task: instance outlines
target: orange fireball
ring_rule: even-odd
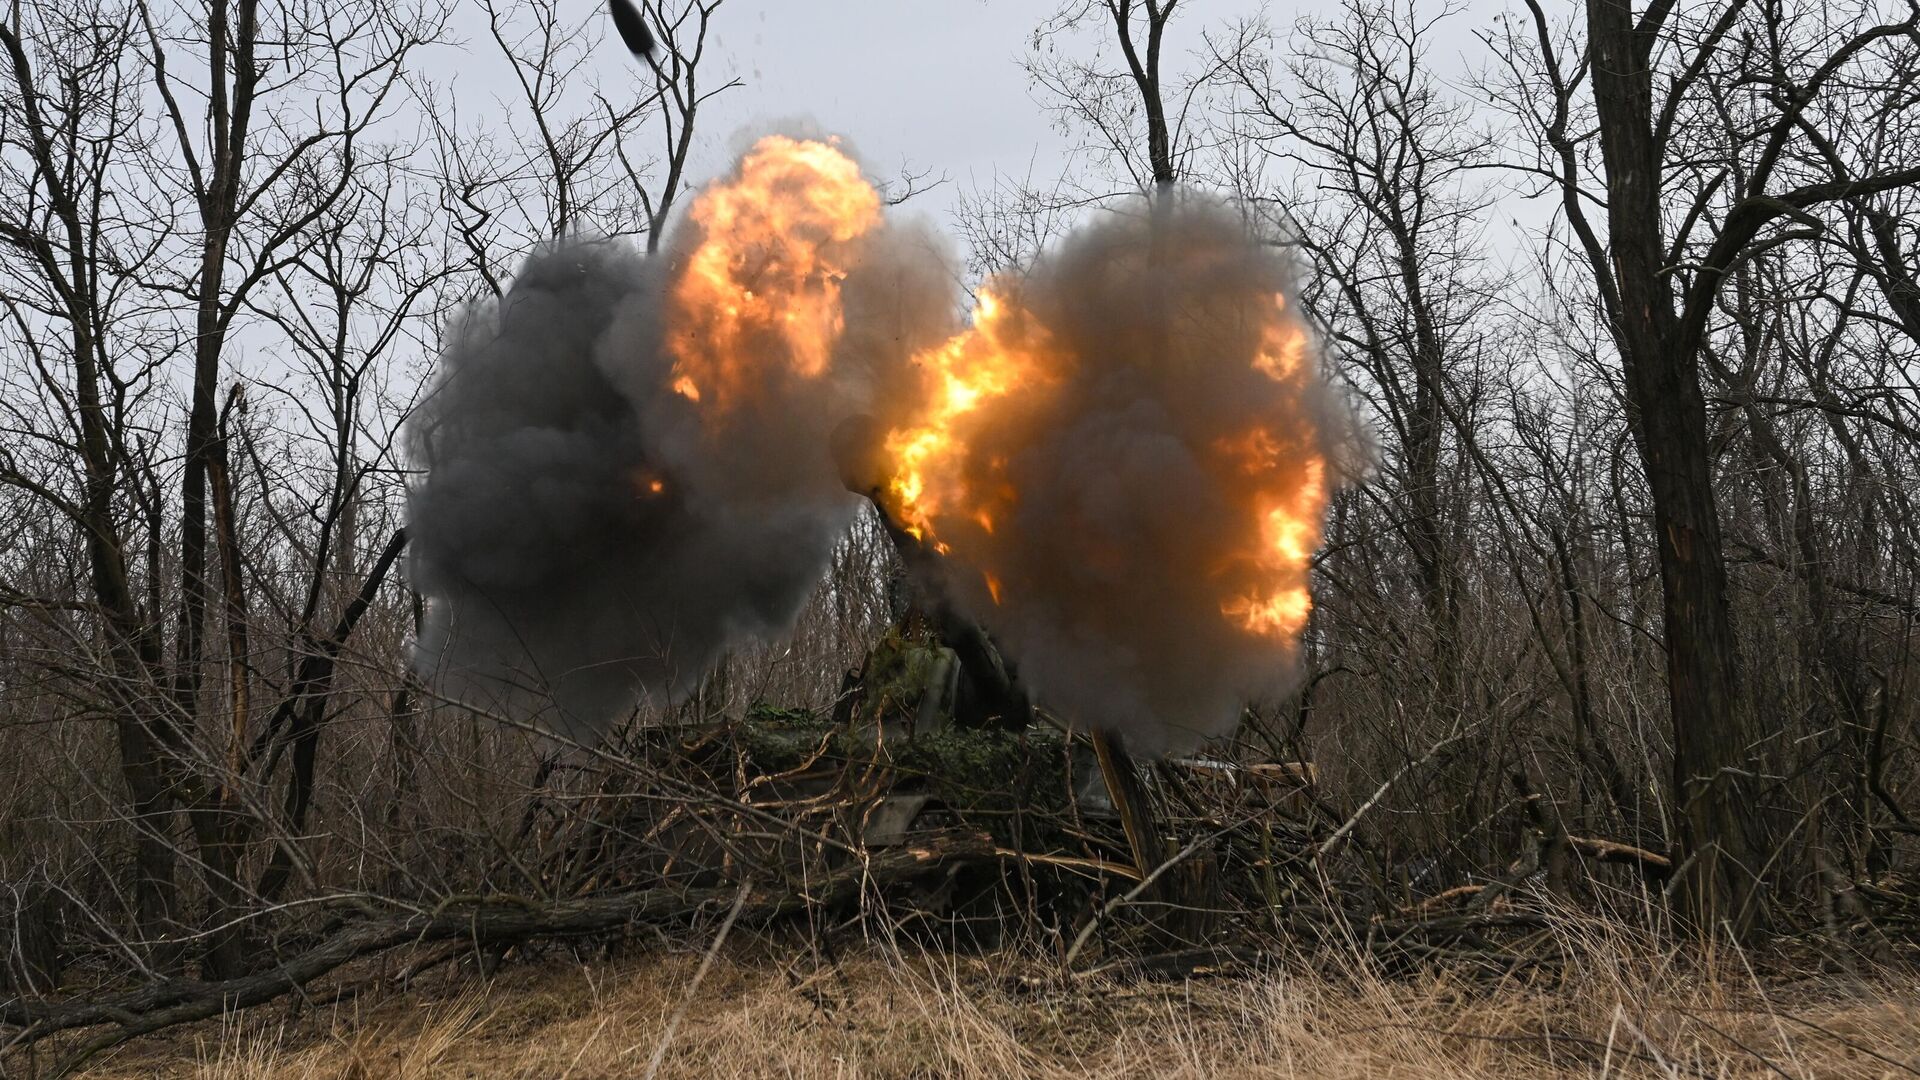
[[[1204,311],[1220,326],[1254,320],[1254,329],[1210,335],[1199,345],[1180,337],[1184,323],[1172,318],[1151,329],[1165,337],[1164,355],[1138,357],[1154,350],[1136,343],[1128,358],[1091,354],[1065,342],[1043,313],[1024,306],[1019,282],[1003,281],[981,289],[971,328],[917,358],[920,395],[908,422],[896,425],[884,439],[890,478],[883,495],[888,513],[901,527],[949,559],[955,573],[979,579],[997,608],[1016,578],[1001,562],[1009,549],[995,536],[997,524],[1016,516],[1023,496],[1009,475],[1007,453],[1028,450],[1036,432],[1075,424],[1088,407],[1085,385],[1057,394],[1063,382],[1098,380],[1097,366],[1133,363],[1166,386],[1144,396],[1175,400],[1185,395],[1181,378],[1215,378],[1212,366],[1195,376],[1192,364],[1239,366],[1233,408],[1222,414],[1245,426],[1187,447],[1219,509],[1218,516],[1192,526],[1211,535],[1182,540],[1179,551],[1203,550],[1204,560],[1186,570],[1212,590],[1211,611],[1236,633],[1288,647],[1296,640],[1310,615],[1309,570],[1320,539],[1328,495],[1325,437],[1314,414],[1318,376],[1309,360],[1309,335],[1278,293],[1255,293],[1206,298]],[[1124,574],[1130,560],[1154,557],[1148,550],[1123,551],[1106,537],[1088,534],[1080,539],[1086,564]],[[1213,416],[1184,422],[1183,437],[1196,442]],[[1212,351],[1215,338],[1248,343],[1238,355]],[[1179,274],[1190,268],[1177,264],[1131,272]],[[1045,591],[1051,584],[1040,580],[1020,585]]]
[[[1312,605],[1307,583],[1314,553],[1320,544],[1327,499],[1326,462],[1319,444],[1320,433],[1309,428],[1289,441],[1279,424],[1300,419],[1297,413],[1246,431],[1236,445],[1230,439],[1226,455],[1246,478],[1247,504],[1256,514],[1258,542],[1244,545],[1231,554],[1228,565],[1250,580],[1244,589],[1222,601],[1221,612],[1250,631],[1292,641],[1305,627]],[[1312,375],[1303,365],[1309,339],[1304,329],[1287,314],[1284,295],[1276,296],[1271,322],[1263,332],[1263,347],[1253,356],[1253,367],[1290,392],[1282,400],[1292,400]]]
[[[742,160],[736,174],[703,190],[689,211],[699,239],[686,255],[668,292],[668,349],[673,361],[671,389],[690,401],[721,411],[740,397],[764,392],[768,381],[782,375],[810,380],[824,375],[844,326],[839,289],[856,256],[855,242],[882,223],[881,200],[856,163],[832,142],[773,135],[760,139]]]
[[[979,292],[973,328],[914,360],[922,368],[924,400],[919,424],[889,432],[884,445],[895,470],[887,488],[894,520],[917,539],[930,540],[935,517],[960,515],[990,534],[994,518],[1010,504],[1015,493],[1002,485],[975,482],[967,475],[969,434],[976,423],[995,416],[1010,395],[1034,396],[1044,391],[1054,359],[1048,356],[1045,330],[1031,324],[1020,311],[1006,309],[988,288]],[[985,465],[988,474],[998,471],[993,461]]]

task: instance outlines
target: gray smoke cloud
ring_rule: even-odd
[[[1288,499],[1317,483],[1322,491],[1359,469],[1364,454],[1352,415],[1319,374],[1314,348],[1280,298],[1293,293],[1291,265],[1276,249],[1255,239],[1228,205],[1195,192],[1172,192],[1116,207],[1054,246],[1027,273],[988,284],[1001,301],[1001,336],[1047,356],[1050,375],[961,419],[967,449],[959,470],[967,490],[989,494],[990,528],[957,507],[933,517],[934,537],[949,547],[938,563],[948,595],[999,640],[1035,701],[1080,724],[1119,732],[1134,749],[1151,754],[1184,751],[1234,730],[1246,701],[1289,689],[1298,669],[1292,634],[1256,634],[1225,611],[1251,588],[1272,585],[1271,568],[1253,565],[1266,543],[1253,488]],[[1286,377],[1273,376],[1276,317],[1300,336]],[[923,401],[904,400],[886,423],[897,430],[925,408]],[[1304,597],[1305,569],[1283,578]],[[1309,544],[1316,547],[1321,520],[1315,502]]]
[[[796,202],[769,210],[753,199],[694,210],[652,259],[619,242],[570,243],[532,257],[500,300],[474,306],[451,327],[432,393],[405,433],[423,477],[410,493],[412,581],[430,600],[416,660],[448,695],[592,742],[644,697],[668,699],[693,687],[727,647],[784,633],[817,583],[866,492],[905,526],[914,512],[899,488],[901,435],[924,423],[953,384],[937,357],[982,363],[958,331],[952,254],[932,229],[886,221],[863,181],[810,144],[776,167],[747,154],[730,179]],[[953,496],[926,517],[929,585],[996,638],[1035,701],[1080,724],[1117,732],[1142,753],[1181,752],[1234,729],[1245,701],[1287,690],[1295,676],[1295,636],[1306,606],[1304,550],[1316,544],[1325,491],[1358,471],[1366,455],[1354,420],[1318,373],[1315,351],[1290,308],[1291,265],[1221,201],[1189,191],[1116,205],[1047,250],[1027,272],[993,281],[1000,344],[1032,351],[1041,375],[962,411],[947,480],[985,502]],[[802,241],[738,244],[717,272],[707,231],[760,227]],[[718,301],[690,305],[683,284],[719,280]],[[851,237],[836,222],[865,213],[873,224]],[[1276,506],[1309,524],[1273,525]]]
[[[644,697],[670,698],[692,688],[728,646],[785,632],[816,584],[859,504],[841,484],[828,451],[827,432],[869,397],[873,371],[898,367],[900,354],[940,335],[950,319],[941,243],[919,228],[881,226],[840,249],[838,291],[849,317],[824,374],[795,376],[775,340],[750,340],[745,357],[760,374],[719,409],[674,392],[672,285],[704,237],[701,225],[682,220],[660,256],[644,258],[623,241],[572,242],[530,257],[502,298],[473,306],[450,327],[432,391],[405,431],[409,453],[423,473],[409,495],[411,581],[429,600],[415,662],[444,695],[540,724],[576,740],[592,743]]]

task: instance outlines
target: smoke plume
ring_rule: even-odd
[[[418,655],[450,694],[592,741],[644,695],[667,699],[690,688],[728,646],[784,632],[823,573],[864,492],[923,550],[911,561],[950,604],[994,634],[1037,702],[1079,723],[1118,732],[1144,753],[1172,752],[1232,730],[1246,700],[1287,688],[1311,604],[1307,584],[1330,486],[1355,463],[1354,424],[1323,382],[1308,332],[1289,303],[1289,265],[1220,201],[1174,191],[1112,209],[1044,254],[1030,271],[986,283],[969,327],[957,331],[951,259],[930,231],[889,223],[877,191],[835,141],[774,135],[754,143],[731,173],[699,194],[658,258],[642,258],[620,243],[571,243],[531,258],[504,298],[472,309],[452,329],[432,396],[407,429],[411,451],[426,475],[412,493],[413,579],[431,601]]]
[[[412,581],[430,599],[416,660],[450,696],[592,742],[645,695],[667,698],[689,689],[731,644],[784,632],[819,579],[858,502],[842,487],[828,451],[827,433],[870,395],[871,374],[944,333],[949,316],[936,243],[919,230],[888,228],[873,188],[841,149],[822,141],[770,135],[746,153],[733,173],[702,192],[660,256],[645,259],[620,242],[571,242],[530,258],[503,298],[474,306],[450,329],[431,396],[406,430],[410,452],[425,474],[410,494]]]
[[[1068,237],[1024,275],[992,281],[982,290],[972,329],[918,358],[919,383],[883,417],[884,443],[865,452],[888,475],[877,485],[891,517],[935,550],[949,596],[998,638],[1039,703],[1082,724],[1119,732],[1145,753],[1183,750],[1233,729],[1246,700],[1288,688],[1310,603],[1306,585],[1330,483],[1353,458],[1352,422],[1321,379],[1308,333],[1289,306],[1289,265],[1271,248],[1256,241],[1227,206],[1195,193],[1168,193],[1119,208]]]

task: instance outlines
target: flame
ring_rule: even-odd
[[[915,358],[922,378],[922,398],[912,422],[892,429],[883,442],[892,476],[885,492],[888,513],[900,526],[947,558],[957,551],[979,570],[994,605],[1004,603],[1003,577],[992,568],[996,524],[1007,521],[1020,500],[1003,456],[976,452],[975,438],[1019,410],[1045,410],[1049,386],[1072,373],[1074,365],[1103,359],[1074,357],[1056,341],[1035,313],[1020,309],[1017,285],[993,285],[981,290],[971,328]],[[1269,304],[1256,296],[1248,305],[1261,322],[1255,346],[1238,360],[1274,383],[1271,400],[1249,408],[1259,422],[1195,450],[1228,506],[1234,527],[1219,538],[1209,566],[1195,568],[1213,587],[1219,614],[1242,633],[1288,645],[1304,628],[1312,608],[1308,584],[1313,554],[1320,544],[1328,491],[1325,455],[1303,399],[1307,381],[1315,376],[1308,361],[1309,337],[1280,294]],[[1124,562],[1125,556],[1096,536],[1081,538],[1088,561]]]
[[[672,389],[687,400],[721,410],[738,397],[760,391],[771,373],[762,366],[777,361],[795,377],[815,380],[825,373],[843,327],[839,290],[854,257],[853,242],[882,223],[881,200],[856,163],[829,141],[803,140],[775,134],[759,140],[743,159],[735,176],[704,189],[689,211],[701,238],[688,254],[669,290],[669,351],[674,361]]]
[[[1277,324],[1266,327],[1263,336],[1263,348],[1256,355],[1253,362],[1255,367],[1279,382],[1287,382],[1299,372],[1309,343],[1304,328],[1288,319]],[[1286,305],[1284,295],[1276,294],[1275,312],[1284,313]]]
[[[1044,333],[1035,333],[1018,311],[1011,309],[988,286],[978,294],[973,327],[913,360],[921,369],[928,397],[919,423],[889,432],[884,447],[895,468],[889,487],[891,516],[909,533],[922,541],[932,537],[934,520],[953,507],[964,507],[964,517],[991,535],[994,521],[1013,501],[1013,490],[1002,483],[976,493],[966,475],[968,438],[972,424],[999,401],[1048,381],[1051,363]],[[1005,461],[988,461],[988,474],[1004,473]]]
[[[1221,612],[1250,632],[1290,640],[1304,629],[1313,606],[1307,584],[1315,551],[1320,544],[1328,494],[1325,459],[1306,431],[1289,440],[1278,424],[1271,423],[1245,431],[1238,440],[1226,440],[1223,457],[1252,484],[1249,503],[1256,511],[1258,543],[1233,553],[1228,561],[1255,579],[1252,586],[1222,601]],[[1304,366],[1309,342],[1305,329],[1287,313],[1286,295],[1275,293],[1271,317],[1262,328],[1261,347],[1251,361],[1254,368],[1282,387],[1297,389],[1310,374]]]
[[[666,486],[663,479],[645,468],[631,470],[629,477],[632,490],[637,497],[645,497],[664,493]]]
[[[980,290],[969,328],[914,357],[919,384],[894,414],[881,446],[888,473],[879,496],[893,522],[955,565],[998,606],[1047,583],[1026,581],[1010,551],[1061,535],[1044,515],[1021,517],[1012,463],[1036,431],[1060,431],[1072,423],[1088,379],[1103,379],[1107,364],[1136,365],[1139,385],[1176,413],[1188,378],[1204,378],[1207,395],[1232,390],[1199,419],[1189,414],[1167,432],[1184,441],[1201,475],[1205,521],[1173,521],[1173,547],[1203,591],[1183,598],[1188,616],[1217,617],[1232,631],[1286,645],[1303,629],[1312,608],[1307,583],[1329,493],[1323,448],[1310,401],[1314,367],[1308,330],[1269,277],[1252,286],[1211,287],[1214,268],[1221,250],[1156,244],[1117,257],[1113,280],[1160,281],[1176,289],[1207,284],[1161,328],[1158,350],[1142,339],[1094,345],[1068,312],[1029,306],[1018,278],[995,279]],[[863,251],[862,237],[883,225],[881,198],[835,143],[772,135],[753,145],[734,175],[704,190],[689,210],[698,239],[682,256],[666,292],[670,390],[712,415],[726,415],[736,402],[756,398],[787,402],[786,392],[828,375],[845,326],[840,288]],[[1161,557],[1112,537],[1090,534],[1073,538],[1083,563],[1119,580],[1129,574],[1128,560]]]
[[[1241,557],[1250,559],[1256,576],[1264,580],[1266,587],[1232,597],[1222,603],[1221,612],[1252,632],[1290,638],[1304,629],[1313,605],[1304,581],[1321,537],[1321,527],[1327,496],[1322,459],[1310,458],[1304,464],[1304,478],[1291,493],[1263,492],[1259,499],[1264,508],[1260,531],[1260,544]]]

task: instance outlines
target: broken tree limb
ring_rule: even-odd
[[[1062,968],[1071,972],[1073,963],[1097,927],[1109,916],[1121,907],[1141,897],[1170,869],[1219,836],[1215,833],[1198,836],[1176,855],[1159,864],[1127,892],[1110,900],[1077,933],[1062,961]]]
[[[1546,849],[1550,841],[1546,834],[1536,827],[1530,827],[1524,831],[1521,853],[1509,866],[1504,874],[1483,886],[1466,905],[1467,912],[1480,912],[1488,910],[1505,894],[1517,887],[1542,869]]]
[[[1669,857],[1645,849],[1622,843],[1602,839],[1570,836],[1566,839],[1571,848],[1582,856],[1599,862],[1635,865],[1650,876],[1663,878],[1671,874],[1672,864]]]
[[[1136,866],[1143,875],[1160,867],[1166,860],[1165,846],[1134,760],[1117,737],[1103,731],[1096,731],[1090,737],[1099,768],[1125,835]]]
[[[355,959],[396,948],[459,938],[480,945],[618,933],[640,926],[675,922],[704,909],[739,900],[738,919],[765,920],[813,906],[843,906],[855,900],[865,888],[912,879],[961,861],[994,857],[995,844],[985,832],[956,831],[932,835],[914,844],[887,848],[826,875],[808,890],[756,883],[690,889],[646,888],[574,899],[539,901],[510,896],[450,898],[434,909],[356,923],[341,929],[312,948],[266,970],[225,980],[166,979],[124,994],[89,1002],[60,1003],[25,999],[0,1004],[0,1024],[18,1029],[0,1047],[11,1051],[62,1032],[101,1027],[70,1049],[48,1076],[69,1075],[97,1053],[138,1036],[271,1001],[322,978]]]
[[[1248,823],[1250,817],[1229,823],[1219,829],[1198,834],[1180,850],[1156,865],[1125,893],[1111,899],[1095,913],[1077,933],[1062,960],[1062,970],[1071,971],[1073,963],[1097,927],[1120,908],[1146,895],[1166,874],[1204,849],[1208,849],[1223,837]]]

